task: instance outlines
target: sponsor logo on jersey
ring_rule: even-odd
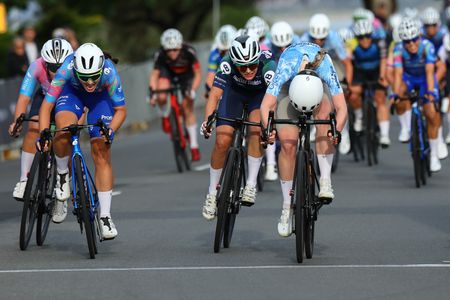
[[[114,116],[103,115],[102,113],[101,118],[101,120],[106,120],[111,121],[113,117]]]

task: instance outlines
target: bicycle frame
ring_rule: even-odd
[[[413,96],[410,98],[412,114],[416,115],[418,122],[418,131],[420,144],[421,156],[421,160],[425,160],[427,156],[429,151],[429,147],[427,147],[424,139],[425,127],[423,115],[422,110],[422,98],[418,95],[419,90],[413,89]],[[413,152],[412,135],[412,129],[411,131],[411,136],[409,144],[409,149],[411,153]]]

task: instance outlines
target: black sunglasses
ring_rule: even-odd
[[[362,35],[359,35],[355,37],[359,40],[361,40],[366,38],[368,39],[372,38],[372,35],[370,34],[366,34]]]
[[[411,42],[413,43],[418,42],[416,41],[420,38],[419,37],[415,37],[415,38],[407,40],[404,40],[402,41],[404,45],[410,44]]]
[[[81,74],[77,72],[76,73],[76,74],[80,81],[86,82],[90,80],[90,79],[95,82],[96,81],[100,78],[102,74],[102,70],[94,74]]]
[[[51,72],[54,73],[56,73],[59,68],[60,68],[61,64],[46,63],[46,69]]]
[[[436,24],[426,24],[423,26],[428,27],[435,27],[438,25]]]

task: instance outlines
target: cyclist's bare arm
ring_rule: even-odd
[[[399,67],[395,67],[394,70],[394,78],[393,91],[395,94],[399,94],[400,93],[400,89],[402,82],[403,68]]]
[[[426,79],[427,83],[428,91],[434,91],[435,84],[434,80],[435,72],[435,65],[430,63],[425,65]]]
[[[214,86],[211,89],[210,93],[205,109],[205,114],[204,121],[206,122],[208,118],[216,109],[218,105],[219,101],[222,96],[223,92],[223,90]]]
[[[114,107],[114,113],[113,118],[109,126],[115,133],[122,125],[126,118],[127,112],[125,104],[124,106],[122,106]]]
[[[446,69],[446,63],[439,59],[438,59],[436,63],[436,77],[438,82],[440,82],[443,80],[444,80],[447,70]]]
[[[348,82],[353,79],[353,67],[351,59],[349,57],[341,61],[345,68],[345,76]]]
[[[52,103],[45,100],[47,99],[44,99],[41,105],[39,113],[39,130],[42,131],[45,129],[49,128],[50,122],[50,118],[51,112],[53,108],[55,105],[55,103]]]
[[[202,79],[201,73],[201,69],[199,68],[194,68],[194,76],[192,86],[192,90],[197,91],[201,83]]]
[[[261,121],[265,129],[267,126],[267,122],[269,114],[269,111],[275,111],[277,106],[277,97],[273,95],[266,93],[262,101],[260,109],[261,117]]]
[[[149,83],[149,87],[153,90],[157,90],[157,83],[160,76],[160,70],[154,68],[150,75]]]
[[[387,86],[388,83],[386,78],[387,62],[387,58],[382,58],[380,61],[380,76],[379,74],[382,84]]]
[[[27,107],[30,102],[30,97],[23,94],[20,94],[17,101],[15,110],[14,119],[10,126],[8,130],[9,134],[12,134],[12,131],[15,125],[17,119],[22,113],[26,113]]]
[[[348,112],[346,103],[345,98],[343,93],[340,93],[333,96],[332,97],[333,104],[335,108],[336,112],[336,129],[340,132],[342,131],[347,120],[347,116]]]
[[[208,72],[205,80],[206,85],[210,87],[210,88],[212,87],[215,75],[215,72]]]

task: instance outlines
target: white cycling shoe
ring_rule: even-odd
[[[278,173],[277,173],[275,165],[267,165],[266,168],[265,176],[265,180],[270,181],[276,181],[278,178]]]
[[[355,119],[353,126],[354,131],[359,133],[363,131],[363,120],[361,119]]]
[[[65,219],[67,215],[67,202],[66,200],[60,201],[62,200],[56,200],[55,203],[53,211],[52,221],[55,223],[62,223]]]
[[[442,167],[439,158],[436,156],[432,155],[430,158],[430,171],[432,172],[436,172],[440,171]]]
[[[292,233],[292,220],[293,210],[289,208],[283,208],[282,211],[279,222],[278,221],[277,227],[279,235],[283,237],[287,237],[291,235]]]
[[[390,138],[387,136],[380,136],[380,140],[379,141],[382,148],[384,148],[384,149],[389,147],[391,143]]]
[[[402,127],[399,134],[398,138],[399,142],[403,143],[407,143],[408,142],[410,138],[410,134],[408,129]]]
[[[320,179],[319,182],[319,188],[320,188],[318,196],[325,204],[327,204],[331,203],[334,197],[334,192],[331,184],[331,180],[329,179]]]
[[[211,194],[207,194],[206,198],[205,203],[202,210],[202,214],[205,219],[209,221],[214,219],[216,215],[216,195]]]
[[[339,145],[339,153],[344,155],[348,154],[351,148],[350,138],[348,132],[344,134],[344,130],[343,133],[341,136],[341,141]]]
[[[243,205],[248,206],[252,206],[255,202],[257,191],[256,192],[256,187],[253,187],[246,185],[243,191],[242,198]]]
[[[27,180],[23,181],[19,181],[15,186],[13,192],[13,196],[16,200],[21,201],[23,201],[23,198],[26,185],[27,181]]]
[[[100,224],[102,235],[104,239],[114,239],[118,234],[117,230],[115,226],[115,225],[110,217],[101,217],[100,220]]]
[[[446,143],[445,142],[440,140],[438,144],[438,158],[440,159],[444,159],[448,157],[448,151]]]
[[[70,198],[70,188],[69,184],[70,180],[68,173],[62,174],[57,174],[55,189],[56,198],[61,201],[62,201],[66,200]]]

